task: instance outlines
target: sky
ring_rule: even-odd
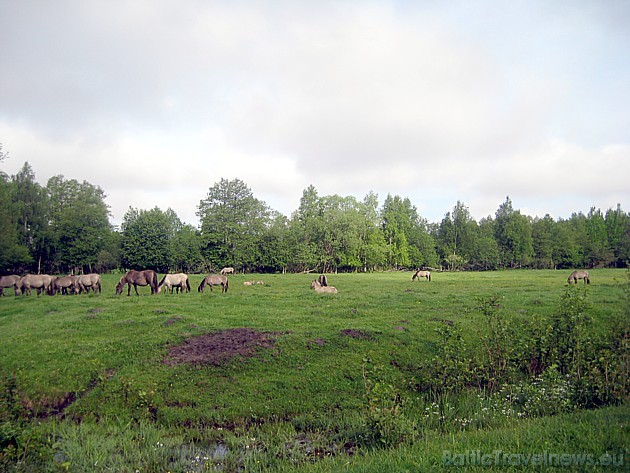
[[[378,194],[381,205],[388,194],[409,198],[422,218],[437,223],[461,201],[476,221],[492,215],[509,196],[514,209],[533,217],[569,218],[574,212],[614,208],[630,211],[630,4],[624,0],[452,0],[446,1],[212,0],[0,0],[0,142],[9,157],[0,163],[0,170],[12,176],[28,161],[41,185],[58,175],[99,186],[105,191],[113,223],[120,224],[129,208],[174,210],[183,222],[198,225],[197,205],[222,178],[243,180],[256,198],[289,217],[298,208],[302,192],[312,184],[321,197],[335,194],[363,199],[370,191]]]

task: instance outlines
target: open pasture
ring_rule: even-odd
[[[307,468],[338,470],[343,465],[355,465],[356,471],[380,471],[381,464],[396,463],[399,454],[372,440],[373,421],[376,386],[404,399],[405,420],[413,423],[414,438],[398,451],[411,456],[419,444],[435,455],[427,462],[435,464],[447,437],[442,424],[426,422],[429,400],[415,385],[414,369],[436,355],[436,330],[456,324],[467,344],[475,345],[483,334],[478,298],[498,296],[507,318],[524,322],[553,314],[566,287],[569,271],[505,271],[481,273],[433,273],[431,280],[411,281],[412,272],[328,275],[329,283],[338,288],[338,294],[318,294],[309,287],[316,274],[230,275],[229,292],[196,290],[204,275],[190,275],[191,293],[150,295],[149,288],[139,288],[140,296],[114,295],[120,275],[104,275],[102,294],[8,297],[0,298],[0,382],[3,394],[0,410],[1,438],[6,455],[0,461],[37,465],[48,470],[93,471],[259,471]],[[626,312],[627,273],[621,270],[592,270],[587,295],[595,331],[604,333],[614,319]],[[456,433],[471,450],[479,438],[498,432],[510,446],[522,423],[511,419],[486,419],[462,426]],[[601,414],[616,419],[623,415],[627,427],[628,409],[621,406]],[[612,421],[613,448],[619,436]],[[572,425],[572,416],[567,414],[562,428]],[[249,280],[264,280],[264,284],[244,285]]]

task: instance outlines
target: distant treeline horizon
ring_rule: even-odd
[[[207,196],[197,205],[198,225],[184,224],[172,209],[128,209],[119,228],[112,224],[104,190],[86,181],[69,180],[60,175],[51,177],[45,186],[39,184],[27,161],[16,175],[0,174],[0,270],[3,274],[34,272],[62,273],[75,272],[105,272],[128,269],[154,269],[161,272],[212,272],[229,265],[246,272],[357,271],[430,268],[449,270],[491,270],[507,268],[557,269],[607,267],[627,267],[630,256],[630,215],[618,206],[604,211],[593,206],[588,213],[576,212],[570,218],[530,217],[514,208],[509,195],[498,207],[494,215],[475,221],[464,202],[458,201],[440,222],[431,223],[421,216],[409,198],[388,194],[381,206],[377,194],[370,192],[361,200],[351,196],[321,196],[312,184],[304,190],[297,209],[289,216],[285,216],[254,196],[250,188],[240,179],[222,179],[209,188]]]

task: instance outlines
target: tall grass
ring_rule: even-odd
[[[492,371],[497,383],[479,382],[503,354],[513,356],[524,333],[493,332],[479,301],[496,301],[505,325],[523,331],[526,326],[553,320],[566,289],[566,274],[553,271],[514,271],[506,272],[436,274],[432,282],[411,282],[411,273],[333,274],[328,280],[339,289],[339,295],[318,295],[309,289],[312,275],[237,275],[231,278],[229,293],[195,291],[202,276],[191,276],[192,293],[150,295],[146,289],[138,296],[114,296],[115,276],[105,275],[102,295],[5,297],[0,300],[0,448],[0,466],[35,471],[183,471],[292,470],[309,467],[325,472],[348,466],[359,471],[395,470],[440,464],[443,446],[456,436],[464,445],[489,447],[494,444],[517,449],[526,429],[546,430],[530,418],[564,413],[553,425],[575,432],[574,448],[592,447],[592,452],[622,448],[617,435],[628,415],[626,407],[611,408],[601,413],[571,413],[578,405],[565,406],[561,391],[541,405],[536,396],[562,387],[564,373],[520,374]],[[275,346],[247,359],[237,357],[223,365],[165,365],[168,349],[196,335],[242,327],[276,333]],[[612,324],[625,314],[626,273],[619,270],[595,270],[587,294],[592,343],[608,339]],[[610,438],[595,436],[588,425],[612,417]],[[426,390],[438,378],[429,376],[438,365],[443,367],[440,389]],[[265,285],[243,286],[250,279],[264,279]],[[583,444],[581,434],[594,436],[592,445]],[[519,405],[506,401],[518,393]],[[541,443],[522,447],[534,451]]]

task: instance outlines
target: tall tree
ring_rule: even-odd
[[[230,180],[222,179],[210,188],[206,198],[200,201],[197,213],[201,223],[202,251],[207,260],[215,267],[221,267],[226,265],[243,268],[251,268],[256,266],[260,258],[258,243],[263,236],[268,222],[269,209],[265,203],[255,198],[250,188],[242,181],[238,179]]]
[[[150,210],[138,210],[131,207],[123,217],[121,237],[122,241],[121,254],[121,261],[124,269],[152,269],[162,273],[168,271],[171,263],[171,250],[170,239],[173,232],[171,227],[172,221],[166,213],[156,207]]]
[[[78,269],[83,271],[92,272],[97,262],[99,254],[112,230],[108,219],[110,210],[105,202],[106,195],[102,189],[85,181],[80,183],[76,180],[66,180],[61,174],[49,179],[46,188],[49,205],[49,240],[56,245],[55,251],[49,253],[49,257],[55,256],[56,267],[62,272]]]
[[[381,213],[383,234],[388,245],[389,254],[388,259],[389,264],[394,267],[409,267],[411,264],[409,242],[409,237],[418,218],[417,211],[408,198],[403,199],[398,196],[388,195],[384,202]]]
[[[609,241],[607,227],[604,216],[600,209],[596,209],[595,207],[591,207],[586,219],[586,224],[585,228],[588,242],[586,247],[586,251],[588,259],[588,267],[594,267],[601,266],[606,267],[612,264],[614,260],[614,255]]]
[[[513,209],[512,202],[508,196],[503,204],[500,205],[496,213],[495,224],[495,238],[496,238],[503,264],[508,267],[519,267],[527,264],[533,253],[531,229],[531,224],[526,216],[521,215],[520,211]]]
[[[4,273],[13,272],[21,272],[24,267],[32,263],[32,259],[26,246],[19,244],[16,217],[16,213],[14,210],[14,203],[12,200],[12,184],[6,174],[0,172],[0,271]]]
[[[630,215],[622,210],[620,203],[615,210],[610,209],[606,212],[605,219],[609,241],[609,247],[613,250],[614,258],[614,263],[616,267],[622,267],[627,265],[630,260]]]
[[[554,241],[553,239],[555,223],[549,214],[547,214],[541,219],[535,219],[532,224],[532,240],[534,255],[535,265],[538,269],[555,268],[554,258],[553,260]]]
[[[362,222],[362,227],[360,230],[360,237],[361,243],[359,251],[359,256],[363,271],[371,271],[385,266],[387,257],[387,245],[382,231],[380,227],[380,216],[378,208],[379,205],[377,193],[369,192],[364,198],[360,207]]]
[[[42,264],[46,263],[47,257],[46,235],[47,231],[47,205],[45,192],[35,179],[35,174],[27,161],[18,173],[12,177],[13,185],[13,194],[12,199],[17,218],[18,244],[27,248],[36,265],[35,271],[40,272],[42,268]]]

